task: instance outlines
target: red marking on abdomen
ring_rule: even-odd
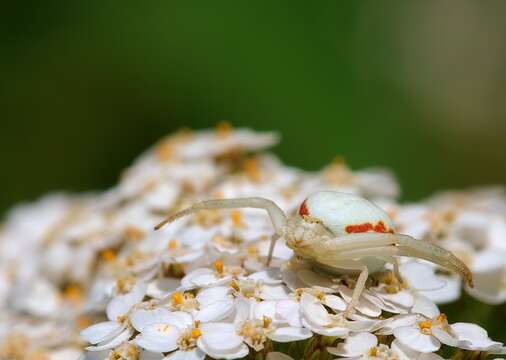
[[[365,232],[372,231],[380,233],[393,233],[393,229],[387,229],[383,221],[379,221],[376,225],[373,226],[370,222],[358,224],[350,225],[349,225],[345,227],[345,231],[348,233],[361,233]]]
[[[303,215],[309,216],[309,210],[306,203],[307,200],[304,200],[300,206],[299,211],[299,215],[301,216],[305,216]]]
[[[370,223],[361,223],[363,224],[358,224],[350,225],[346,226],[345,231],[348,233],[358,233],[367,232],[373,230],[373,225]]]
[[[374,227],[374,231],[377,232],[384,233],[388,232],[386,227],[383,221],[379,221]]]

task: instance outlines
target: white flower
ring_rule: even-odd
[[[235,277],[242,274],[244,271],[242,268],[234,266],[227,266],[220,260],[218,260],[213,263],[214,270],[207,268],[199,268],[194,270],[181,279],[181,283],[180,290],[186,290],[204,287],[209,287],[220,286],[228,283]]]
[[[118,346],[129,339],[133,333],[133,330],[129,324],[127,314],[136,304],[140,303],[144,296],[146,287],[143,283],[137,281],[130,292],[116,296],[111,300],[107,306],[106,313],[109,321],[95,324],[83,330],[80,334],[82,339],[93,345],[85,348],[90,351],[100,351],[114,348]]]
[[[487,303],[498,304],[506,302],[506,193],[503,187],[440,193],[422,202],[400,205],[394,201],[400,189],[390,171],[376,168],[355,171],[339,160],[319,171],[310,173],[285,165],[272,154],[249,154],[275,144],[276,134],[237,130],[223,123],[218,129],[200,132],[182,132],[164,139],[139,157],[122,175],[118,185],[104,192],[79,195],[54,195],[10,210],[0,230],[0,352],[9,350],[8,358],[30,358],[35,354],[53,360],[76,358],[83,351],[75,346],[79,331],[90,349],[81,358],[87,360],[177,360],[202,359],[206,357],[233,359],[264,350],[268,342],[296,342],[319,335],[342,338],[330,352],[345,358],[416,359],[442,359],[432,352],[443,344],[473,351],[505,353],[503,345],[490,339],[485,330],[475,324],[449,323],[434,303],[448,303],[461,296],[461,278],[423,260],[398,257],[403,283],[396,277],[390,264],[375,273],[372,268],[354,313],[344,316],[357,279],[356,274],[330,274],[297,257],[281,238],[277,241],[269,268],[266,262],[274,229],[265,211],[257,209],[210,210],[189,216],[155,232],[152,227],[166,215],[201,200],[259,196],[273,200],[288,214],[295,213],[308,194],[325,188],[358,194],[371,198],[396,221],[396,232],[412,235],[422,241],[433,241],[452,252],[470,267],[474,275],[475,289],[465,289],[471,295]],[[270,351],[267,360],[290,360],[289,355]],[[378,342],[383,334],[397,338],[387,346]],[[91,319],[101,317],[109,320],[86,327]]]
[[[199,309],[196,315],[196,319],[202,322],[221,321],[230,315],[234,309],[234,301],[230,295],[232,288],[220,286],[211,288],[203,289],[199,292],[196,298],[199,305]]]
[[[465,289],[469,294],[484,302],[491,304],[500,304],[506,301],[506,251],[499,249],[487,249],[477,253],[473,260],[471,269],[472,269],[474,279],[475,287],[470,289]]]
[[[248,129],[240,129],[232,130],[228,125],[224,125],[214,130],[203,131],[193,134],[187,134],[185,141],[178,141],[172,137],[163,140],[170,142],[173,148],[174,156],[179,158],[188,160],[199,159],[209,157],[215,157],[222,154],[236,150],[248,150],[253,151],[272,146],[278,141],[278,134],[271,132],[258,133]]]
[[[253,323],[258,324],[260,320],[263,327],[267,321],[270,328],[265,334],[269,339],[278,342],[288,342],[304,340],[312,336],[312,331],[303,327],[299,313],[298,304],[289,300],[281,300],[279,301],[264,301],[252,303],[252,313]]]
[[[309,293],[303,292],[300,298],[300,309],[302,316],[302,321],[303,326],[320,335],[328,336],[345,337],[350,331],[355,330],[355,331],[364,330],[373,325],[370,322],[361,320],[357,321],[347,321],[339,314],[329,313],[318,299]]]
[[[502,353],[504,350],[502,343],[490,340],[485,330],[474,324],[458,323],[449,325],[445,315],[440,313],[436,306],[426,298],[419,297],[412,311],[421,315],[406,317],[404,319],[408,324],[404,326],[400,326],[393,329],[393,334],[400,343],[406,347],[413,350],[424,353],[438,351],[442,343],[447,345],[464,349],[484,351],[494,353]]]
[[[185,358],[186,359],[204,359],[205,354],[195,347],[197,340],[201,335],[201,330],[190,314],[181,311],[171,312],[162,308],[158,308],[153,310],[138,310],[131,315],[132,326],[141,333],[135,337],[135,343],[146,350],[158,353],[173,352],[166,358],[171,359]]]
[[[368,332],[364,332],[351,335],[344,340],[346,341],[338,343],[337,347],[328,347],[327,351],[332,354],[346,359],[363,360],[369,359],[402,360],[416,360],[443,359],[434,354],[425,354],[413,351],[405,348],[396,340],[392,343],[391,348],[383,344],[379,344],[376,336]]]
[[[455,323],[450,325],[449,325],[451,332],[455,336],[451,336],[446,332],[437,327],[433,330],[437,335],[440,341],[450,346],[457,347],[463,349],[479,351],[497,354],[506,354],[506,349],[502,343],[491,340],[488,336],[487,331],[475,324],[465,323]]]
[[[244,338],[237,334],[235,325],[231,323],[208,323],[206,324],[202,324],[200,328],[202,332],[201,336],[197,339],[197,344],[199,348],[208,355],[214,358],[221,359],[234,359],[241,358],[247,355],[249,352],[247,345],[243,343]]]
[[[58,315],[58,310],[61,310],[62,305],[59,297],[59,293],[52,283],[42,278],[34,278],[30,288],[26,289],[19,289],[17,295],[19,299],[14,305],[21,310],[32,314],[35,316],[49,317]]]
[[[176,290],[180,285],[180,279],[172,278],[164,278],[158,277],[150,282],[147,286],[146,294],[151,297],[155,299],[162,299],[176,291]]]
[[[155,353],[143,350],[137,348],[137,346],[129,342],[126,342],[113,350],[98,351],[85,353],[82,357],[78,358],[80,360],[108,360],[112,359],[119,360],[161,360],[165,357],[159,353]],[[67,357],[60,360],[74,359],[78,359],[76,358]]]

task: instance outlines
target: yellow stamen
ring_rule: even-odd
[[[116,258],[116,252],[110,249],[105,249],[107,250],[103,250],[100,254],[100,256],[104,261],[109,262],[113,262]]]
[[[77,326],[79,329],[83,329],[87,327],[91,324],[91,320],[88,316],[84,315],[81,315],[77,320]]]
[[[129,319],[127,315],[119,315],[121,316],[117,316],[116,321],[121,324],[125,324],[128,320]]]
[[[270,327],[268,326],[272,323],[272,319],[266,316],[263,316],[263,327],[265,328]]]
[[[232,131],[232,125],[228,122],[224,121],[220,121],[216,126],[216,132],[219,137],[224,137],[229,135]]]
[[[172,144],[168,141],[164,141],[155,148],[155,154],[159,161],[166,161],[172,159],[174,154],[174,150]]]
[[[238,292],[240,291],[240,288],[236,280],[235,279],[231,281],[229,285],[231,288]]]
[[[441,329],[442,329],[448,332],[451,331],[451,330],[448,323],[447,316],[443,313],[442,313],[438,315],[434,321],[435,325]]]
[[[134,286],[136,282],[136,278],[134,277],[121,277],[116,280],[116,286],[118,291],[123,294],[129,292]]]
[[[227,245],[227,241],[226,240],[223,236],[219,235],[215,235],[214,237],[213,235],[212,241],[213,243],[221,245]]]
[[[195,328],[191,330],[191,337],[194,339],[196,339],[200,337],[201,335],[201,330],[197,328]]]
[[[73,302],[78,302],[82,300],[83,298],[83,292],[79,285],[73,284],[69,284],[71,285],[66,286],[63,291],[62,296],[66,299]]]
[[[236,227],[241,227],[242,225],[242,217],[240,211],[236,210],[233,210],[231,213],[231,217],[233,225]]]
[[[252,255],[256,255],[258,254],[258,250],[256,246],[252,245],[250,246],[248,246],[247,251],[248,254],[254,256]]]
[[[394,286],[387,286],[386,285],[385,290],[388,294],[395,294],[399,292],[399,291],[398,287]]]
[[[447,321],[447,316],[443,313],[442,313],[438,315],[435,321],[438,323],[446,323]]]
[[[177,241],[178,240],[173,239],[172,238],[169,242],[168,246],[169,250],[174,250],[176,249],[178,244]]]
[[[139,353],[139,349],[138,348],[134,346],[130,346],[127,351],[127,353],[131,358],[135,358],[138,357]]]
[[[432,321],[430,320],[426,320],[419,323],[420,328],[425,329],[427,329],[431,327],[432,325]]]
[[[221,274],[222,272],[223,274],[224,269],[224,265],[222,261],[220,260],[218,260],[214,262],[214,266],[217,272]]]
[[[258,181],[260,179],[260,175],[259,170],[258,161],[256,157],[252,157],[250,158],[245,160],[243,165],[245,173],[250,179],[254,181]]]
[[[141,229],[137,227],[133,226],[129,226],[125,229],[124,233],[127,238],[131,240],[140,240],[144,238],[145,236],[145,232]]]
[[[155,326],[157,331],[163,332],[167,332],[170,328],[171,327],[167,324],[156,324],[156,326]]]
[[[433,325],[431,320],[426,320],[419,323],[419,326],[422,334],[429,335],[431,335],[432,334],[431,329],[432,325]]]
[[[176,292],[172,294],[172,303],[175,305],[179,305],[183,303],[184,297],[182,293],[180,292]]]
[[[374,357],[376,357],[378,355],[378,351],[376,347],[371,347],[373,348],[370,348],[369,352],[369,356]]]

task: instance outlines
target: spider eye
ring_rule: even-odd
[[[299,211],[299,215],[303,217],[305,216],[309,216],[309,210],[306,203],[307,202],[307,198],[306,200],[304,200],[300,206]]]

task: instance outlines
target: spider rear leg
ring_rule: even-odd
[[[464,279],[469,287],[473,287],[472,277],[472,273],[463,262],[450,252],[436,245],[426,241],[418,240],[406,235],[394,234],[362,233],[337,238],[319,252],[316,256],[317,261],[327,264],[340,260],[351,260],[358,259],[370,256],[377,257],[386,257],[403,256],[420,258],[431,262],[459,273]],[[394,263],[394,269],[396,276],[400,276],[397,269]]]

